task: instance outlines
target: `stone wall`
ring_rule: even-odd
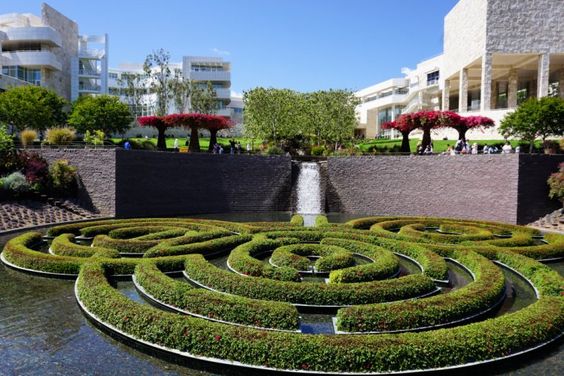
[[[516,53],[562,53],[564,49],[564,6],[561,0],[523,0],[519,1],[501,0],[488,0],[487,15],[487,32],[486,51],[491,52]]]
[[[81,188],[79,191],[79,198],[82,205],[89,209],[93,209],[102,215],[107,216],[112,216],[116,214],[116,149],[40,149],[34,151],[39,153],[50,163],[61,159],[68,160],[70,164],[77,167],[81,182]]]
[[[518,210],[518,223],[531,223],[539,218],[560,208],[562,204],[557,200],[548,200],[549,187],[546,182],[550,174],[557,171],[559,163],[564,162],[564,155],[533,155],[521,154],[519,160]]]
[[[291,161],[289,157],[274,156],[269,157],[242,155],[229,155],[191,154],[117,150],[116,215],[122,217],[168,215],[185,215],[203,213],[285,211],[290,210],[291,184]]]

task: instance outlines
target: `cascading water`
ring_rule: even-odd
[[[314,162],[304,162],[299,164],[299,172],[297,182],[297,197],[296,212],[304,217],[304,226],[313,226],[317,215],[322,213],[321,186],[320,165]]]

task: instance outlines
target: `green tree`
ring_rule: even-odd
[[[279,89],[258,87],[249,91],[244,92],[245,114],[245,133],[250,137],[273,141],[275,142],[282,139],[290,139],[302,134],[304,113],[303,108],[305,100],[304,96],[297,92],[287,89]]]
[[[154,51],[146,57],[143,68],[146,74],[150,91],[156,95],[156,116],[165,116],[168,112],[169,106],[174,97],[171,88],[171,81],[173,78],[170,66],[170,53],[161,48],[160,50]]]
[[[171,91],[174,102],[175,108],[177,113],[184,113],[188,107],[188,105],[192,89],[191,81],[183,78],[181,69],[175,69],[173,78],[169,82],[169,86]]]
[[[17,130],[22,130],[28,128],[40,131],[65,124],[66,116],[65,107],[67,106],[67,102],[53,91],[37,86],[27,85],[25,86],[12,88],[0,94],[0,122],[6,123],[14,125]]]
[[[217,103],[216,99],[217,95],[212,83],[208,81],[204,88],[200,83],[192,82],[190,85],[190,99],[191,111],[196,113],[209,114],[215,114],[217,109]]]
[[[355,109],[360,102],[353,92],[348,90],[329,90],[304,94],[304,115],[305,115],[303,132],[311,137],[317,145],[324,144],[334,143],[336,146],[343,141],[352,138],[357,124]]]
[[[545,97],[539,99],[531,98],[522,103],[515,111],[505,116],[501,123],[500,129],[502,134],[506,137],[517,137],[530,143],[530,151],[532,153],[535,139],[540,138],[544,141],[548,137],[552,136],[561,137],[564,135],[564,99],[553,97]]]
[[[75,102],[72,112],[69,117],[68,122],[71,125],[80,133],[84,133],[88,130],[92,132],[96,130],[100,130],[107,134],[123,133],[129,128],[133,120],[131,113],[127,104],[120,102],[118,97],[106,95],[99,96],[89,96],[83,97]]]
[[[138,73],[129,73],[125,72],[121,73],[120,77],[117,81],[120,86],[120,96],[122,96],[131,109],[131,113],[135,116],[142,116],[142,98],[146,91],[144,84],[145,84],[143,75]]]

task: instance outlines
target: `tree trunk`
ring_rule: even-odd
[[[459,137],[457,139],[466,141],[465,135],[466,135],[468,129],[466,128],[454,128],[458,131]]]
[[[197,127],[191,127],[191,136],[189,146],[189,152],[200,152],[199,138],[198,129]]]
[[[157,143],[157,148],[160,150],[166,150],[166,143],[165,132],[166,128],[164,127],[157,127],[158,134]]]
[[[532,154],[534,150],[534,140],[533,138],[530,142],[529,150],[529,154]]]
[[[402,132],[401,131],[402,135],[401,152],[404,153],[410,153],[409,133],[410,132]]]
[[[208,152],[212,152],[213,150],[214,145],[217,143],[217,130],[210,129],[210,140],[208,150]]]
[[[421,147],[423,151],[430,145],[432,141],[431,138],[431,132],[430,128],[424,128],[423,131],[422,145]]]

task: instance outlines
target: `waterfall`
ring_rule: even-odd
[[[297,182],[297,198],[296,213],[303,215],[305,221],[310,222],[310,221],[314,222],[316,216],[322,212],[321,185],[320,166],[314,162],[304,162],[299,164],[299,172]]]

